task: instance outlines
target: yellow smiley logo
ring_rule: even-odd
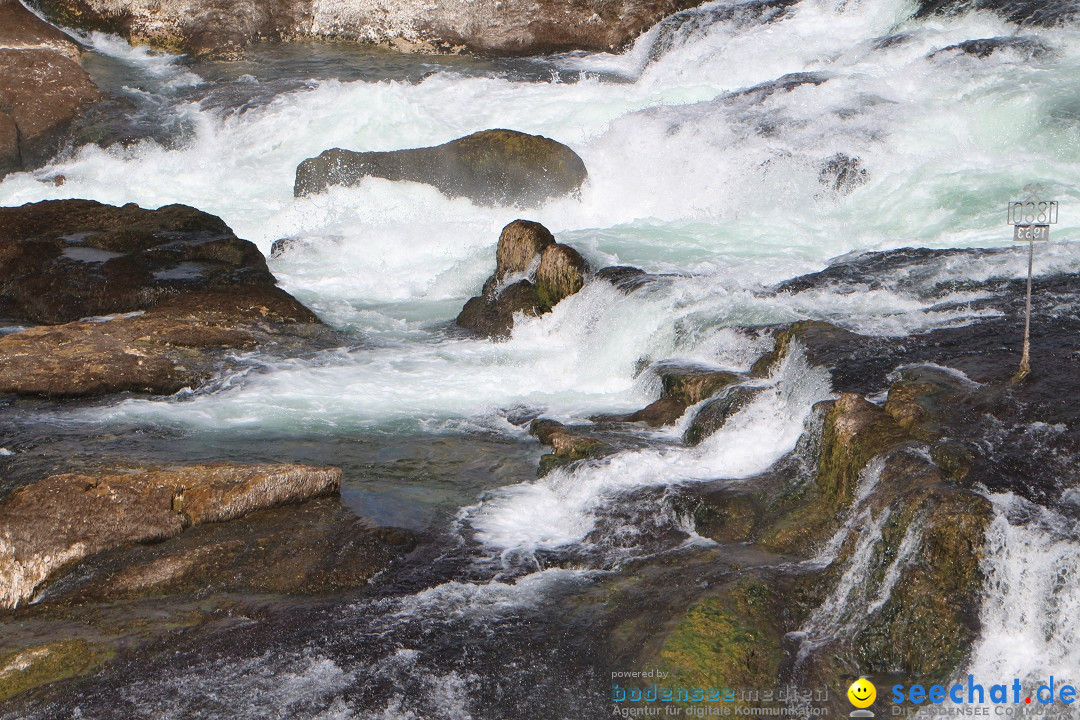
[[[873,704],[876,698],[876,688],[870,681],[865,678],[859,678],[849,686],[847,693],[849,700],[854,707],[862,709],[866,708]]]

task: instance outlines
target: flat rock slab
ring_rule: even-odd
[[[241,465],[219,464],[113,473],[55,475],[15,491],[0,507],[0,606],[11,608],[31,598],[50,576],[62,568],[101,551],[133,544],[158,541],[177,536],[187,528],[205,523],[227,521],[258,510],[338,492],[343,474],[338,468],[294,465]]]

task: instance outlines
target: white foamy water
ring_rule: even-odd
[[[650,390],[634,375],[640,361],[683,356],[723,366],[745,367],[753,360],[754,336],[737,339],[724,328],[817,317],[872,334],[892,335],[967,322],[994,310],[968,311],[962,303],[978,296],[955,293],[947,310],[934,307],[906,288],[840,295],[825,290],[771,298],[758,291],[774,282],[821,267],[828,258],[853,250],[911,245],[1003,245],[1002,204],[1025,183],[1037,180],[1066,203],[1080,185],[1071,90],[1058,81],[1080,66],[1080,44],[1070,29],[1042,33],[1053,54],[1030,63],[1007,51],[984,59],[931,52],[963,40],[1011,33],[1011,27],[987,15],[913,24],[903,3],[834,3],[805,0],[772,24],[716,23],[679,36],[666,53],[654,58],[659,27],[623,55],[572,55],[553,63],[588,75],[577,83],[540,83],[438,72],[417,83],[320,81],[242,112],[214,110],[183,101],[173,111],[192,131],[177,148],[149,142],[108,150],[90,147],[40,173],[15,174],[0,183],[0,204],[72,196],[152,206],[181,201],[219,215],[265,250],[276,237],[299,238],[297,249],[270,264],[284,285],[333,324],[357,335],[361,350],[327,354],[314,363],[270,362],[268,373],[249,375],[227,393],[175,402],[128,401],[94,419],[144,419],[214,429],[263,426],[344,427],[485,417],[506,406],[533,405],[562,418],[641,405]],[[591,174],[580,199],[555,200],[535,211],[477,207],[465,199],[448,200],[431,187],[374,180],[307,199],[291,197],[295,165],[326,148],[389,149],[438,143],[486,127],[508,127],[558,138],[582,154]],[[544,222],[596,264],[631,263],[652,271],[690,273],[659,290],[626,298],[608,288],[591,288],[547,317],[524,323],[504,345],[446,336],[446,325],[492,269],[494,243],[503,224],[521,215]],[[95,33],[87,38],[97,51],[145,72],[160,93],[199,84],[198,78],[171,59]],[[858,157],[867,182],[846,196],[818,181],[821,164],[839,152]],[[950,279],[1021,274],[1021,258],[1008,256],[941,269]],[[1036,272],[1080,268],[1080,251],[1064,244],[1038,256]],[[808,71],[820,82],[739,95],[736,91]],[[907,40],[879,50],[876,38],[908,30]],[[631,80],[616,84],[587,74],[613,71]],[[68,180],[61,188],[37,180],[57,172]],[[1068,237],[1074,221],[1065,214],[1055,233]]]
[[[808,365],[801,350],[795,345],[774,373],[773,384],[725,422],[724,426],[698,446],[627,451],[593,463],[585,463],[569,469],[556,469],[539,480],[495,490],[477,506],[463,511],[467,522],[481,542],[506,554],[530,553],[540,549],[553,549],[582,541],[595,526],[599,512],[616,501],[619,495],[643,486],[725,478],[744,478],[764,471],[795,447],[814,403],[829,397],[828,373]]]

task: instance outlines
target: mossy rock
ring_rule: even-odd
[[[732,585],[719,595],[702,598],[691,606],[666,639],[660,654],[662,668],[672,673],[670,685],[686,687],[742,687],[766,689],[776,685],[785,653],[781,644],[784,630],[778,619],[777,602],[772,589],[765,581],[745,580]]]
[[[741,376],[736,373],[695,366],[665,364],[657,367],[657,373],[660,378],[662,387],[662,395],[678,399],[688,406],[696,404],[714,396],[718,392],[742,380]]]
[[[438,146],[385,152],[356,152],[339,148],[330,149],[313,158],[306,159],[297,168],[293,194],[299,197],[322,192],[334,185],[355,185],[366,177],[431,184],[449,197],[466,197],[482,205],[537,206],[552,198],[576,193],[588,176],[584,163],[572,149],[552,139],[504,129],[482,131]]]
[[[923,678],[926,683],[946,681],[964,662],[979,631],[978,613],[983,583],[981,565],[985,552],[985,531],[993,515],[991,503],[985,498],[970,491],[935,485],[914,496],[908,496],[883,529],[882,548],[882,566],[894,559],[905,536],[910,532],[920,532],[919,546],[898,579],[885,605],[853,641],[855,653],[862,668],[869,672],[898,673]]]
[[[540,262],[536,272],[535,279],[537,294],[542,305],[546,308],[552,308],[564,299],[580,291],[583,286],[589,270],[588,264],[578,252],[568,245],[554,244],[544,248],[540,256]]]
[[[819,460],[813,483],[777,499],[778,518],[774,525],[762,534],[761,543],[770,550],[808,555],[812,554],[815,546],[837,530],[852,501],[860,473],[874,457],[911,440],[910,436],[899,427],[890,415],[857,394],[844,393],[835,401],[820,404],[826,409],[819,451]]]
[[[100,645],[77,639],[32,646],[0,656],[0,703],[34,688],[67,679],[92,674],[101,668],[114,656],[114,652]]]

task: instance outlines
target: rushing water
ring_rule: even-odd
[[[28,413],[60,437],[146,426],[185,449],[279,437],[283,454],[306,457],[287,443],[318,442],[325,461],[369,467],[350,442],[417,447],[446,436],[524,445],[524,430],[510,420],[521,413],[567,419],[640,408],[654,397],[653,379],[639,372],[642,362],[679,358],[744,371],[767,345],[749,326],[819,317],[868,335],[891,337],[993,317],[978,291],[958,289],[930,298],[901,283],[858,292],[768,293],[765,289],[851,251],[909,246],[954,247],[1005,245],[1004,202],[1035,182],[1070,207],[1080,199],[1080,32],[1070,27],[1035,32],[1045,52],[1005,49],[983,58],[944,48],[972,39],[1014,35],[1019,29],[987,13],[914,22],[905,2],[805,0],[766,15],[727,12],[733,3],[713,3],[665,21],[621,55],[579,54],[517,60],[417,57],[331,46],[265,48],[244,62],[201,66],[93,33],[87,65],[103,85],[134,103],[112,127],[128,141],[108,147],[81,145],[48,167],[0,181],[0,205],[71,196],[154,207],[179,201],[218,215],[266,252],[276,238],[295,238],[292,249],[270,263],[285,288],[355,339],[352,345],[303,360],[252,356],[250,370],[199,392]],[[535,480],[519,472],[457,488],[409,512],[409,495],[382,502],[352,486],[345,498],[380,519],[447,532],[467,549],[443,571],[444,582],[414,595],[373,601],[334,621],[360,624],[373,646],[351,662],[297,639],[291,653],[226,660],[129,690],[129,700],[155,707],[162,717],[280,717],[499,717],[493,686],[513,702],[536,677],[522,670],[516,693],[481,675],[510,657],[481,641],[502,631],[519,643],[536,639],[521,628],[551,615],[561,593],[639,552],[626,538],[595,553],[597,521],[633,495],[652,513],[670,512],[633,491],[713,478],[741,479],[764,470],[794,447],[813,403],[830,395],[827,376],[795,354],[767,382],[767,390],[700,448],[664,447],[665,432],[648,434],[657,445]],[[499,229],[524,211],[448,199],[430,187],[371,179],[307,199],[292,198],[294,168],[328,147],[377,150],[430,145],[494,126],[542,134],[567,143],[583,157],[591,176],[579,199],[556,200],[523,216],[542,222],[596,265],[631,264],[672,277],[632,296],[595,282],[545,316],[520,322],[504,344],[468,338],[451,326],[455,314],[491,271]],[[1075,529],[1051,510],[1021,512],[1016,497],[995,494],[996,517],[984,620],[987,628],[971,663],[978,672],[1011,677],[1036,666],[1063,673],[1076,667]],[[1014,253],[943,262],[924,283],[1020,276],[1025,268]],[[586,649],[569,659],[539,640],[535,661],[566,668],[546,681],[568,696],[591,689],[573,670],[589,666]],[[1080,272],[1080,249],[1064,241],[1039,252],[1035,273]],[[858,181],[839,188],[820,172],[839,153],[858,160]],[[488,665],[450,662],[450,633]],[[564,551],[568,568],[539,570],[538,552]],[[1080,225],[1075,213],[1063,213],[1054,235],[1068,239]],[[817,625],[837,625],[850,609],[829,606]],[[349,696],[359,678],[377,678],[371,695]]]

